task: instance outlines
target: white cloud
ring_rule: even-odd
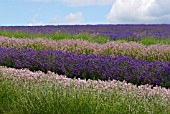
[[[97,5],[112,5],[115,0],[19,0],[22,1],[37,2],[54,2],[66,4],[69,6],[74,6],[74,7],[78,6],[82,6]]]
[[[50,2],[52,0],[17,0],[19,1],[32,2]]]
[[[62,2],[69,5],[70,6],[83,6],[96,5],[109,5],[113,4],[115,0],[59,0]]]
[[[28,26],[35,26],[40,25],[44,25],[44,23],[38,21],[33,18],[31,22],[31,23],[28,24]]]
[[[52,17],[48,22],[50,24],[54,24],[58,22],[59,20],[60,22],[60,17],[58,16],[54,16],[56,17]]]
[[[78,24],[83,22],[84,18],[82,13],[80,12],[76,12],[78,13],[71,13],[63,19],[63,23],[74,24]]]
[[[38,14],[35,15],[32,20],[30,24],[27,25],[31,26],[42,25],[47,25],[62,24],[83,24],[84,18],[82,13],[81,12],[77,12],[75,13],[71,13],[64,17],[56,16],[51,18],[51,20],[50,18],[48,22],[44,22],[44,23],[37,21],[36,18],[38,15]]]
[[[123,23],[121,24],[128,23],[126,24],[130,23],[134,24],[139,23],[170,23],[170,6],[169,8],[170,1],[168,0],[132,0],[116,0],[116,2],[114,2],[110,11],[107,17],[107,20],[112,23]]]
[[[32,22],[27,25],[32,26],[43,25],[43,23],[38,21],[37,20],[37,19],[40,15],[40,10],[41,12],[42,8],[38,8],[36,12],[31,21]]]

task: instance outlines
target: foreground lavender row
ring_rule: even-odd
[[[23,50],[0,48],[0,65],[5,66],[17,68],[27,68],[31,70],[32,71],[36,71],[40,70],[44,72],[50,71],[54,72],[58,74],[62,74],[66,75],[71,78],[78,77],[76,78],[97,79],[106,80],[110,79],[113,80],[113,79],[122,81],[125,80],[128,82],[133,83],[139,85],[144,84],[159,85],[165,87],[170,87],[170,62],[161,62],[157,61],[151,62],[144,61],[127,57],[118,57],[114,58],[110,56],[97,56],[93,54],[87,55],[80,55],[73,53],[63,53],[62,51],[50,50],[42,50],[36,51],[32,49],[27,49]]]
[[[128,56],[132,58],[137,58],[143,60],[152,61],[156,60],[161,61],[170,61],[170,46],[168,45],[158,45],[144,46],[144,45],[133,42],[126,43],[110,42],[109,42],[105,44],[92,43],[87,41],[81,40],[64,40],[54,41],[54,40],[38,38],[33,40],[34,39],[18,39],[14,38],[0,37],[0,47],[7,48],[15,48],[20,49],[31,48],[35,50],[45,50],[43,49],[49,50],[53,49],[56,50],[60,50],[64,52],[74,52],[78,54],[92,54],[92,53],[96,55],[111,55],[112,57],[121,56]]]
[[[130,83],[126,83],[125,81],[122,82],[114,80],[110,81],[93,80],[89,80],[75,79],[67,78],[66,76],[62,75],[55,74],[51,72],[49,72],[46,74],[40,71],[34,72],[32,72],[27,69],[20,69],[20,70],[12,68],[8,68],[6,67],[0,66],[0,71],[2,71],[3,75],[3,77],[10,78],[14,78],[19,80],[26,79],[27,79],[40,82],[46,80],[53,81],[58,84],[62,84],[65,87],[74,86],[74,88],[92,89],[93,91],[106,92],[113,94],[115,91],[119,90],[122,95],[129,94],[130,94],[134,97],[146,98],[146,96],[155,97],[157,96],[162,98],[162,100],[169,100],[170,98],[170,89],[167,89],[159,87],[155,87],[151,88],[153,86],[149,85],[142,85],[137,87],[137,86]]]
[[[125,39],[130,40],[134,38],[135,36],[136,40],[140,40],[142,37],[146,37],[151,36],[155,37],[159,39],[165,38],[166,39],[170,37],[170,25],[166,24],[161,24],[163,25],[69,25],[51,26],[12,26],[3,27],[5,26],[0,26],[0,30],[17,31],[21,31],[28,32],[33,34],[37,34],[39,33],[43,34],[58,33],[62,32],[67,33],[76,34],[84,32],[86,32],[90,34],[105,35],[109,37],[113,40],[120,39]]]
[[[49,72],[45,74],[40,71],[36,72],[31,72],[26,69],[19,70],[11,68],[5,68],[0,66],[0,102],[1,100],[0,106],[1,112],[7,114],[12,112],[16,114],[20,113],[25,114],[29,113],[30,114],[38,113],[39,114],[43,113],[44,114],[73,114],[71,113],[77,114],[81,113],[82,114],[88,113],[89,114],[135,114],[170,114],[170,90],[165,88],[159,87],[153,87],[153,88],[149,85],[142,85],[137,87],[130,83],[122,82],[113,80],[113,81],[90,80],[72,79],[68,78],[65,76],[56,74]]]

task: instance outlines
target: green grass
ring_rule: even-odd
[[[170,39],[157,39],[153,37],[145,37],[143,38],[136,43],[139,43],[147,46],[151,45],[160,44],[165,44],[170,45]],[[119,39],[115,41],[121,43],[128,42],[130,42],[128,40],[124,39]],[[133,42],[133,41],[132,40],[132,42]]]
[[[80,89],[76,89],[72,86],[68,87],[61,86],[63,85],[51,81],[45,80],[41,82],[35,81],[26,80],[21,80],[3,77],[1,72],[0,81],[0,114],[170,114],[170,101],[165,102],[161,98],[157,97],[147,98],[137,98],[132,95],[125,94],[121,95],[117,89],[112,94],[106,92],[100,93],[89,88],[84,89],[78,88]]]
[[[65,33],[59,33],[43,34],[38,33],[36,34],[32,34],[27,32],[19,31],[10,31],[0,30],[0,36],[3,36],[11,38],[13,37],[16,38],[31,38],[29,39],[41,38],[57,40],[68,39],[81,39],[86,40],[91,42],[102,43],[106,43],[110,41],[112,41],[109,37],[102,35],[91,35],[87,33],[82,33],[71,35],[73,34]],[[166,44],[170,45],[170,40],[166,39],[167,40],[163,39],[158,39],[151,37],[145,37],[138,41],[138,43],[140,43],[145,45],[162,44]],[[122,43],[126,42],[130,42],[128,40],[124,39],[120,39],[116,40],[116,42]]]
[[[145,45],[149,45],[160,44],[166,44],[170,45],[170,40],[166,39],[167,40],[163,39],[156,39],[152,37],[145,37],[147,38],[143,38],[139,41],[137,42]]]
[[[0,36],[3,36],[11,38],[13,37],[16,38],[28,38],[32,39],[39,38],[46,38],[55,40],[70,39],[81,39],[86,40],[92,42],[101,43],[105,43],[111,40],[108,38],[110,37],[98,35],[94,36],[96,35],[91,35],[87,33],[81,33],[72,35],[68,33],[59,33],[43,34],[32,34],[25,32],[21,31],[17,31],[11,32],[13,31],[7,31],[1,30],[0,32]]]
[[[119,39],[117,40],[116,41],[116,42],[121,43],[130,42],[124,39]]]

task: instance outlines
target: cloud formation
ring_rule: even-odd
[[[32,19],[31,23],[28,24],[28,26],[35,26],[39,25],[43,25],[45,24],[34,19]]]
[[[32,2],[49,2],[53,0],[19,0],[17,1],[21,1]]]
[[[82,22],[83,22],[84,18],[82,13],[80,12],[76,12],[78,13],[71,13],[63,19],[64,24],[65,23],[78,24]]]
[[[87,6],[94,5],[111,5],[112,3],[112,7],[110,10],[110,11],[106,17],[107,23],[118,24],[159,24],[166,23],[170,24],[170,10],[169,3],[170,5],[170,0],[19,0],[22,1],[42,2],[51,2],[68,5],[68,6],[75,7]],[[82,24],[84,18],[81,12],[77,11],[79,12],[73,13],[71,13],[64,17],[57,16],[50,19],[49,20],[47,23],[48,24],[61,24],[59,23],[66,24]],[[31,22],[36,22],[35,20]]]
[[[30,24],[28,25],[30,26],[43,25],[47,25],[62,24],[68,24],[66,25],[71,24],[82,24],[84,20],[83,14],[80,12],[74,12],[76,13],[71,13],[64,17],[56,16],[51,18],[51,20],[50,18],[48,22],[44,23],[37,21],[35,17],[37,16],[34,16]]]
[[[97,5],[110,5],[114,3],[116,1],[114,0],[60,0],[61,2],[66,4],[70,6],[84,6]]]
[[[132,24],[145,23],[143,24],[152,23],[170,23],[170,6],[169,8],[170,1],[168,0],[132,0],[116,0],[113,4],[111,9],[107,17],[107,20],[111,23],[115,23],[115,24],[119,23],[124,24]]]
[[[22,1],[37,2],[54,2],[66,4],[66,5],[75,7],[79,6],[77,7],[81,6],[85,6],[98,5],[112,5],[113,4],[115,0],[19,0]]]

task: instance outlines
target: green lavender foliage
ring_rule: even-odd
[[[109,37],[102,35],[91,35],[87,33],[82,33],[71,35],[73,34],[65,33],[59,33],[43,34],[38,34],[40,33],[33,34],[25,32],[19,31],[11,32],[13,31],[7,31],[1,30],[0,32],[0,36],[3,36],[11,38],[32,38],[30,39],[40,38],[51,39],[55,40],[70,39],[81,39],[86,40],[92,42],[102,43],[106,43],[106,42],[110,41]]]
[[[85,113],[92,114],[170,114],[170,101],[163,100],[159,97],[155,96],[151,97],[138,98],[130,94],[121,94],[116,88],[113,93],[94,91],[91,90],[94,88],[81,89],[83,88],[75,88],[73,85],[65,88],[62,84],[53,82],[54,81],[45,80],[40,82],[35,80],[29,80],[25,79],[21,80],[20,79],[8,78],[3,77],[1,72],[0,81],[0,113],[5,114],[62,114],[87,114]]]

